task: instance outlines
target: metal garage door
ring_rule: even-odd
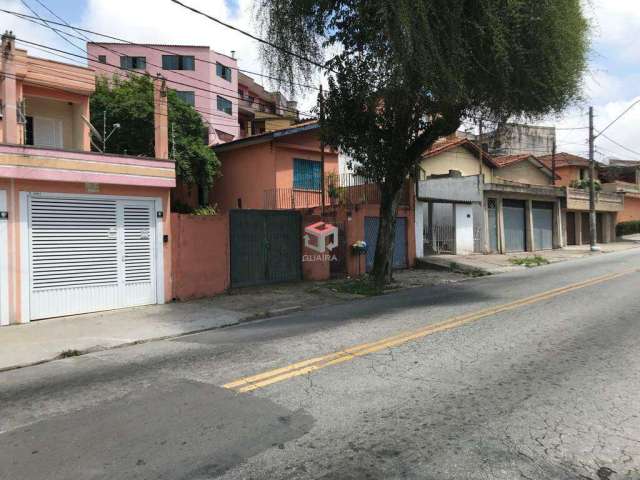
[[[29,281],[29,318],[36,319],[157,303],[155,202],[151,200],[129,200],[114,198],[83,196],[76,197],[39,194],[29,194],[28,199],[28,244],[30,276]]]
[[[230,210],[230,222],[231,286],[238,287],[280,282],[298,281],[302,279],[301,222],[300,212],[289,211],[242,210]]]
[[[553,203],[545,202],[533,202],[532,206],[533,228],[533,246],[535,250],[547,250],[553,248]]]
[[[393,256],[393,267],[397,269],[407,268],[407,225],[405,216],[396,218],[395,237]],[[368,247],[366,257],[366,271],[369,272],[373,266],[379,226],[379,217],[365,217],[365,241]]]
[[[512,200],[504,199],[503,204],[504,227],[505,233],[505,248],[507,252],[517,252],[524,251],[526,246],[525,227],[525,202],[518,200]]]

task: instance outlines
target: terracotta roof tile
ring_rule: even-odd
[[[589,162],[586,158],[564,152],[556,153],[556,167],[576,166],[585,167],[589,167]],[[537,158],[547,166],[547,167],[552,168],[552,156],[550,155],[542,156]]]

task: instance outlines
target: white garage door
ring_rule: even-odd
[[[155,202],[151,200],[131,200],[103,197],[80,196],[76,197],[39,194],[28,194],[30,288],[29,307],[31,319],[36,319],[156,303],[156,253]]]

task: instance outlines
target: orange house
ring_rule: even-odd
[[[227,211],[234,208],[255,209],[294,209],[315,207],[321,204],[321,183],[322,167],[319,137],[319,125],[315,122],[308,122],[288,128],[222,144],[214,148],[221,163],[221,177],[214,183],[209,202],[217,204],[220,211]],[[325,147],[324,158],[324,175],[338,174],[338,153]]]

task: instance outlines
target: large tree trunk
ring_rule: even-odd
[[[371,274],[374,285],[381,291],[388,282],[392,281],[393,254],[393,250],[395,239],[395,232],[396,216],[402,193],[403,179],[384,182],[381,186],[380,220],[373,268]]]

